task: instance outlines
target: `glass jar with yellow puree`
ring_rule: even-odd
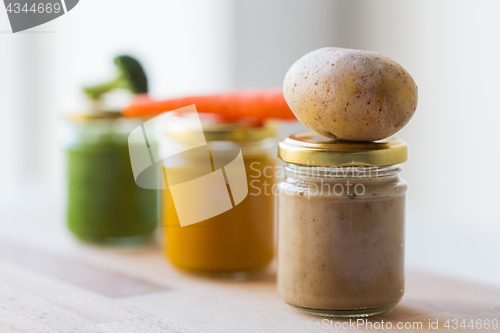
[[[407,160],[407,146],[403,141],[391,138],[370,143],[346,142],[329,139],[313,133],[299,133],[281,141],[279,145],[279,156],[286,162],[285,177],[279,184],[278,209],[278,271],[277,275],[278,291],[281,298],[291,305],[305,312],[317,315],[339,317],[364,317],[384,312],[398,303],[404,292],[404,233],[406,182],[400,178],[401,163]]]
[[[220,214],[194,224],[181,226],[171,191],[168,186],[162,193],[162,231],[164,242],[164,253],[173,265],[184,270],[218,276],[240,278],[252,273],[261,271],[268,266],[274,255],[275,223],[275,197],[267,188],[274,183],[273,172],[276,162],[274,150],[277,144],[274,138],[277,125],[269,123],[262,125],[252,125],[243,123],[223,122],[214,115],[200,114],[200,119],[206,141],[211,153],[222,157],[222,165],[226,165],[234,159],[234,147],[240,147],[243,158],[248,185],[252,186],[246,197],[232,208]],[[188,180],[203,176],[220,168],[211,161],[213,170],[207,170],[203,146],[163,160],[164,168],[168,185],[172,185],[171,180]],[[176,152],[182,150],[183,146],[190,147],[190,141],[196,134],[193,130],[194,120],[199,118],[190,119],[189,114],[177,114],[170,117],[164,130],[160,142],[163,148],[175,147]],[[215,190],[206,194],[216,200],[218,195]],[[195,210],[199,208],[196,202],[190,202],[191,209]]]

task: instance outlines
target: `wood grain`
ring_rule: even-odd
[[[26,214],[20,215],[0,216],[0,222],[9,221],[14,223],[0,223],[0,333],[75,332],[274,332],[354,331],[349,328],[335,330],[335,325],[350,324],[348,320],[331,320],[305,314],[285,304],[276,294],[275,273],[272,268],[264,274],[248,281],[231,281],[194,276],[174,269],[163,257],[157,246],[127,249],[91,246],[75,241],[65,230],[61,215],[56,213],[44,214],[33,212],[38,216],[47,216],[40,221]],[[416,271],[408,271],[405,296],[399,305],[386,314],[368,319],[373,324],[391,323],[394,329],[378,329],[377,332],[405,331],[428,332],[447,331],[500,332],[500,330],[445,329],[445,320],[500,319],[500,289],[465,282]],[[396,324],[422,322],[422,329],[398,330]],[[439,320],[439,329],[429,329],[428,324]],[[361,326],[358,331],[376,331]]]
[[[168,288],[137,278],[108,270],[77,259],[64,257],[64,256],[49,254],[45,252],[16,244],[4,242],[0,246],[0,258],[7,260],[27,269],[94,291],[110,297],[123,297],[147,293],[167,290]]]

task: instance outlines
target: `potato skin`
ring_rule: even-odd
[[[293,64],[286,74],[283,86],[284,97],[296,117],[307,127],[317,133],[327,137],[350,141],[373,141],[386,138],[394,134],[407,124],[416,110],[418,98],[418,89],[411,75],[401,66],[390,58],[374,52],[328,47],[310,52]]]

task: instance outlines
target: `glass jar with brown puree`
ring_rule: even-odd
[[[404,233],[406,182],[400,178],[401,163],[407,160],[407,145],[403,141],[391,138],[374,142],[344,142],[326,138],[313,133],[300,133],[282,140],[279,145],[279,156],[286,162],[284,179],[279,183],[278,208],[278,293],[287,303],[305,312],[317,315],[339,317],[362,317],[378,314],[388,310],[399,302],[404,292]]]

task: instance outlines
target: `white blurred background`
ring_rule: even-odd
[[[318,0],[189,0],[181,1],[85,0],[59,19],[21,33],[12,34],[5,11],[0,7],[0,106],[1,118],[0,209],[31,209],[52,203],[63,209],[64,185],[64,157],[60,142],[63,112],[81,108],[80,86],[112,76],[114,70],[110,60],[117,54],[131,53],[144,63],[150,78],[151,94],[158,98],[188,94],[213,92],[239,87],[280,86],[287,70],[293,62],[309,51],[320,47],[333,46],[377,51],[396,60],[412,74],[419,87],[419,104],[415,117],[399,135],[410,144],[410,159],[405,165],[404,176],[410,184],[407,231],[407,267],[431,271],[473,281],[500,286],[500,173],[496,169],[500,162],[498,143],[500,118],[497,98],[500,94],[500,1],[478,1]],[[286,124],[281,137],[303,129],[300,125]]]

